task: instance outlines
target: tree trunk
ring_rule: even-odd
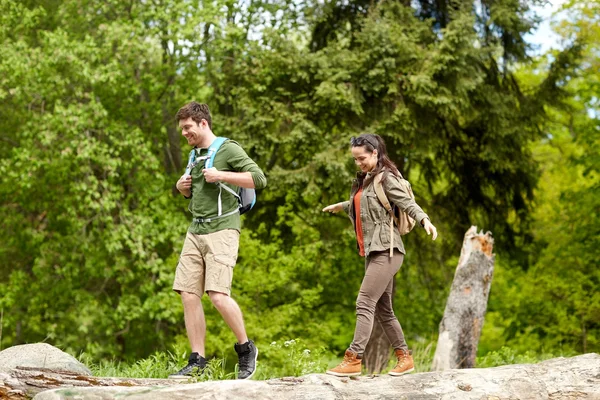
[[[173,174],[182,173],[182,159],[180,142],[181,138],[176,126],[177,122],[172,114],[173,110],[168,106],[173,103],[171,101],[163,100],[162,105],[163,123],[165,124],[167,133],[167,142],[164,147],[164,162],[166,173]],[[170,92],[166,95],[168,100],[172,100],[173,94],[174,93]]]
[[[363,356],[363,360],[366,370],[371,374],[380,374],[387,366],[390,359],[391,350],[390,343],[381,325],[377,320],[377,313],[376,315],[373,330]],[[396,281],[394,276],[392,299],[394,299],[396,291]]]
[[[474,368],[478,343],[485,316],[494,267],[493,240],[491,233],[477,233],[477,228],[473,226],[466,232],[460,257],[442,321],[440,322],[438,343],[434,357],[432,369],[436,371],[459,368]]]
[[[366,370],[371,374],[379,374],[385,369],[388,364],[390,357],[390,344],[379,322],[375,320],[372,333],[363,356],[363,360]]]
[[[452,399],[469,400],[493,400],[526,399],[530,400],[587,399],[600,399],[600,356],[596,354],[586,354],[570,358],[559,358],[535,364],[509,365],[500,367],[411,374],[401,378],[384,375],[373,377],[342,378],[324,374],[311,374],[306,376],[271,379],[266,381],[249,380],[210,381],[197,383],[171,382],[147,379],[153,386],[140,387],[136,385],[144,380],[136,379],[120,379],[121,386],[110,386],[110,380],[116,378],[92,378],[109,385],[104,387],[93,384],[80,385],[45,391],[36,395],[34,400],[111,399],[145,400],[152,399],[170,400],[192,399],[305,400],[361,400],[367,398],[421,400]],[[2,383],[0,372],[0,388]],[[91,380],[91,376],[84,379]]]
[[[55,370],[46,368],[19,367],[8,372],[4,372],[0,371],[0,399],[27,399],[42,391],[54,388],[69,388],[99,386],[119,386],[123,387],[142,386],[165,386],[178,384],[182,381],[166,379],[140,379],[99,377],[87,376],[72,372]]]

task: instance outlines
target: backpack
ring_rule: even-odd
[[[393,257],[393,231],[394,223],[397,224],[400,235],[405,235],[413,229],[415,225],[415,220],[412,218],[405,212],[391,205],[384,191],[382,183],[383,171],[374,178],[374,189],[379,201],[390,215],[391,216],[390,231],[390,257]],[[410,183],[400,175],[400,183],[402,187],[408,194],[410,198],[415,199]]]
[[[237,192],[218,181],[215,185],[219,186],[218,209],[218,215],[215,217],[204,219],[197,219],[201,222],[209,222],[215,219],[228,216],[238,212],[242,215],[253,208],[256,202],[256,194],[255,189],[239,187]],[[196,157],[196,150],[193,148],[189,155],[188,164],[186,168],[185,175],[190,175],[193,168],[199,163],[204,161],[204,169],[212,168],[214,163],[214,158],[223,143],[230,139],[223,137],[217,137],[209,146],[207,155],[199,157]],[[226,214],[222,214],[221,197],[221,190],[225,190],[237,198],[239,206],[238,209]]]

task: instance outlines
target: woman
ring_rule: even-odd
[[[408,348],[399,322],[394,314],[392,306],[392,290],[394,277],[401,267],[405,252],[398,229],[394,229],[391,238],[391,217],[379,200],[375,192],[373,181],[378,174],[382,174],[382,185],[386,196],[391,204],[403,211],[423,226],[427,233],[432,235],[434,241],[437,236],[437,230],[431,223],[428,217],[409,194],[401,183],[402,178],[395,164],[389,159],[384,142],[380,136],[373,134],[363,134],[351,140],[351,152],[360,171],[352,187],[350,200],[325,207],[324,212],[336,213],[343,210],[347,212],[354,224],[359,252],[365,259],[365,273],[356,303],[357,319],[353,342],[345,353],[343,362],[326,373],[338,376],[361,375],[362,356],[372,331],[375,315],[382,326],[386,335],[393,347],[398,360],[397,365],[389,374],[397,376],[414,371],[414,363]],[[391,243],[394,248],[390,251]]]

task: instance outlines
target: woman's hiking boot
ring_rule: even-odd
[[[193,376],[201,374],[206,367],[206,359],[198,354],[197,352],[190,353],[188,364],[176,373],[169,376],[169,379],[188,379]]]
[[[398,349],[394,351],[398,361],[395,368],[389,371],[389,375],[398,376],[409,373],[414,371],[414,361],[411,353],[407,350]]]
[[[258,354],[258,350],[252,340],[250,340],[243,344],[235,344],[234,348],[238,355],[239,362],[238,363],[238,379],[248,379],[253,376],[256,370],[256,363]]]
[[[362,366],[362,359],[358,357],[358,354],[350,351],[351,350],[346,350],[345,355],[343,361],[339,365],[334,368],[327,371],[327,374],[338,376],[355,376],[361,374]]]

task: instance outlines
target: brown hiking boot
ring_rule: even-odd
[[[361,374],[362,364],[362,359],[357,357],[359,355],[348,350],[346,350],[345,354],[344,359],[339,365],[332,369],[327,371],[327,374],[338,376],[355,376]]]
[[[414,362],[412,356],[410,352],[399,349],[396,349],[395,353],[398,360],[397,364],[394,369],[389,372],[389,375],[398,376],[409,373],[414,371]]]

